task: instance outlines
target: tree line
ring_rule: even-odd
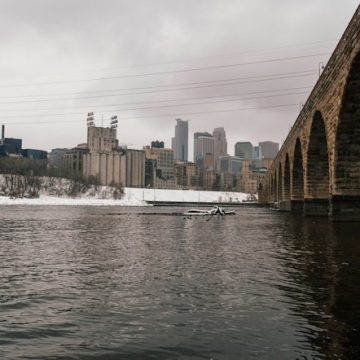
[[[100,184],[99,178],[94,176],[85,177],[81,174],[72,174],[53,166],[49,166],[47,160],[40,159],[18,158],[5,157],[0,159],[0,172],[4,177],[4,184],[1,190],[2,194],[8,195],[12,197],[38,197],[41,189],[44,186],[42,178],[47,178],[47,186],[51,187],[55,185],[55,178],[62,178],[68,179],[70,183],[66,191],[66,195],[71,196],[76,196],[80,193],[84,193],[92,186],[95,186],[95,191]],[[120,199],[124,191],[122,185],[113,184],[109,185],[113,188],[113,198]]]

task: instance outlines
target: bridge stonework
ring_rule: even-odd
[[[354,15],[302,109],[259,189],[259,202],[263,204],[275,204],[280,210],[289,211],[306,215],[324,215],[329,216],[334,220],[360,220],[360,6]]]

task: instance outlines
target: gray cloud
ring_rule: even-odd
[[[274,0],[270,1],[230,0],[51,0],[2,0],[0,4],[0,110],[1,122],[7,124],[7,136],[23,137],[24,146],[48,149],[60,146],[70,147],[84,141],[86,136],[85,119],[87,111],[95,111],[100,124],[103,116],[106,122],[112,112],[122,118],[118,132],[118,140],[138,148],[154,139],[164,140],[169,147],[176,117],[184,113],[202,113],[183,115],[189,122],[191,132],[202,130],[212,131],[213,127],[224,126],[228,137],[230,154],[236,141],[249,140],[255,143],[264,140],[282,141],[299,112],[300,104],[306,100],[307,94],[286,95],[279,90],[309,86],[307,93],[317,80],[319,64],[326,61],[358,5],[356,1],[341,2],[320,0],[316,1]],[[157,92],[155,86],[191,83],[283,73],[292,73],[304,70],[314,70],[312,75],[264,81],[255,81],[224,86],[195,87],[184,90]],[[198,71],[176,72],[183,69],[196,68],[292,57],[321,53],[327,54],[307,58]],[[245,100],[239,97],[233,102],[214,102],[227,99],[223,95],[263,92],[268,90],[278,90],[267,95],[284,94],[278,97]],[[153,87],[149,93],[138,89],[134,95],[124,95],[117,91],[116,96],[80,99],[86,95],[114,95],[104,90]],[[203,98],[207,96],[212,98],[193,101],[209,103],[189,106],[178,106],[191,101],[180,99]],[[107,80],[57,83],[74,79],[83,79],[113,77]],[[114,77],[166,71],[174,73],[131,77]],[[53,94],[66,94],[56,97],[71,99],[49,101]],[[149,106],[152,101],[154,109],[125,110]],[[45,81],[54,82],[46,85],[27,85]],[[54,116],[58,113],[75,113],[67,116]],[[43,100],[38,102],[20,103],[26,100]],[[45,108],[60,108],[60,110],[34,110]],[[271,107],[286,104],[294,104],[288,107]],[[119,105],[136,101],[136,105]],[[14,125],[19,122],[38,124]],[[248,108],[252,110],[228,111]],[[45,121],[54,124],[39,124]],[[172,104],[177,107],[163,107]]]

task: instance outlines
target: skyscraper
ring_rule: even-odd
[[[175,160],[186,161],[184,162],[188,161],[188,121],[185,121],[180,119],[176,119],[177,125],[176,123],[175,130],[175,136],[172,140],[172,147],[174,151],[174,156]]]
[[[215,140],[213,136],[209,133],[205,132],[195,132],[194,135],[194,161],[197,165],[201,167],[205,167],[205,166],[214,168],[215,163],[214,154],[214,148]]]
[[[235,174],[239,172],[241,170],[243,161],[241,158],[235,156],[225,155],[221,155],[218,160],[218,168],[220,172],[225,173],[230,173]]]
[[[262,167],[262,163],[261,148],[258,146],[254,146],[253,149],[253,153],[252,164],[251,164],[253,169],[258,169]]]
[[[218,161],[219,156],[226,155],[227,153],[227,143],[225,131],[223,127],[218,127],[220,128],[216,128],[213,130],[214,144],[214,154],[215,164],[218,164],[217,159]]]
[[[148,166],[147,173],[147,184],[155,188],[175,188],[174,158],[174,151],[168,148],[164,148],[163,142],[157,141],[152,141],[151,146],[144,146],[145,155]]]
[[[252,146],[251,142],[237,142],[235,145],[235,156],[242,158],[242,159],[251,161],[253,157],[253,144]]]
[[[259,142],[259,146],[261,153],[262,158],[269,159],[274,159],[279,150],[279,144],[275,142],[267,141],[263,141],[265,142]]]
[[[254,146],[253,149],[253,160],[260,160],[262,157],[261,152],[261,148],[258,146]]]

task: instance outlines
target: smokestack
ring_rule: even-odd
[[[2,137],[0,138],[4,139],[5,135],[5,125],[2,125]]]

